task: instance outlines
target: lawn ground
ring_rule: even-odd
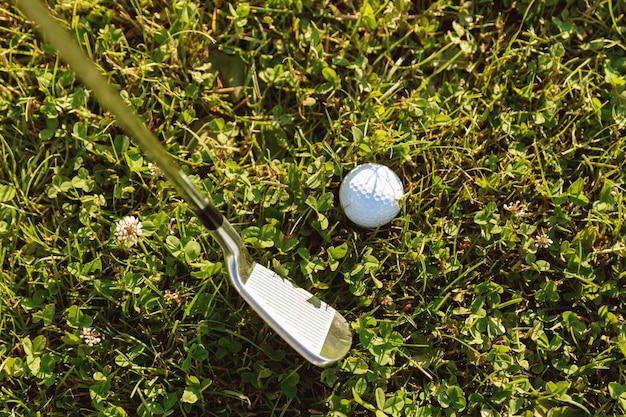
[[[354,330],[353,348],[338,365],[322,370],[301,359],[249,309],[229,285],[219,247],[173,190],[46,42],[10,2],[2,0],[0,6],[0,416],[462,416],[555,416],[626,414],[626,237],[626,139],[626,4],[617,0],[431,1],[338,1],[276,0],[243,2],[135,0],[48,1],[49,6],[187,172],[244,237],[255,259],[291,279],[341,310]],[[407,191],[399,217],[374,232],[355,228],[342,214],[337,197],[340,181],[352,167],[365,162],[385,163],[400,175]],[[137,244],[129,245],[116,237],[117,223],[132,215],[143,225]]]

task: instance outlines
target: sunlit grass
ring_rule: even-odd
[[[189,1],[172,4],[158,0],[125,2],[95,1],[60,2],[51,8],[133,106],[194,181],[240,231],[255,258],[336,306],[350,321],[355,333],[353,348],[341,364],[321,371],[298,356],[254,314],[229,285],[219,249],[177,194],[68,69],[9,2],[1,3],[0,168],[0,415],[374,415],[379,416],[624,414],[626,410],[624,301],[626,68],[623,10],[621,2],[505,2],[500,6],[481,1],[458,6],[444,2],[334,3],[323,6],[299,1],[238,2],[231,6]],[[407,193],[400,216],[376,232],[355,229],[340,211],[337,194],[341,180],[352,167],[365,162],[385,163],[401,176]],[[116,238],[117,223],[132,215],[143,225],[136,245],[126,245]]]

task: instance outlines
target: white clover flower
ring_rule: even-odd
[[[546,248],[550,247],[553,243],[553,241],[547,234],[543,233],[538,235],[535,238],[535,242],[537,246],[542,248]]]
[[[101,343],[102,339],[101,338],[93,328],[88,327],[84,328],[83,328],[81,332],[80,337],[88,346],[92,347],[100,343]]]
[[[168,290],[165,290],[165,292],[164,297],[166,301],[171,302],[176,302],[174,303],[179,304],[183,301],[182,300],[178,291],[176,290],[172,291]]]
[[[504,204],[504,209],[510,212],[516,217],[521,217],[527,214],[526,211],[526,203],[521,203],[518,199],[516,202],[509,204]]]
[[[116,227],[115,236],[118,242],[122,243],[130,247],[137,243],[139,238],[142,234],[142,225],[138,218],[131,216],[126,216],[121,220],[117,223]]]
[[[384,297],[380,302],[382,306],[387,308],[392,306],[394,305],[394,301],[392,297],[389,295],[388,295]]]
[[[148,168],[151,175],[155,178],[160,178],[164,176],[164,174],[162,170],[155,164],[151,162],[149,163],[148,164]]]

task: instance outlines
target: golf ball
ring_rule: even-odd
[[[366,228],[375,228],[390,222],[401,210],[400,202],[404,195],[404,190],[401,180],[391,169],[384,165],[368,163],[356,167],[347,174],[340,185],[339,196],[340,204],[347,217],[358,226]]]

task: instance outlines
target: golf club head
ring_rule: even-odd
[[[332,365],[344,357],[350,348],[352,341],[352,337],[349,325],[345,318],[331,306],[305,290],[282,278],[273,271],[257,263],[251,261],[240,237],[228,222],[224,222],[213,234],[224,249],[228,270],[232,283],[245,301],[255,310],[260,317],[294,349],[310,362],[321,367]]]

